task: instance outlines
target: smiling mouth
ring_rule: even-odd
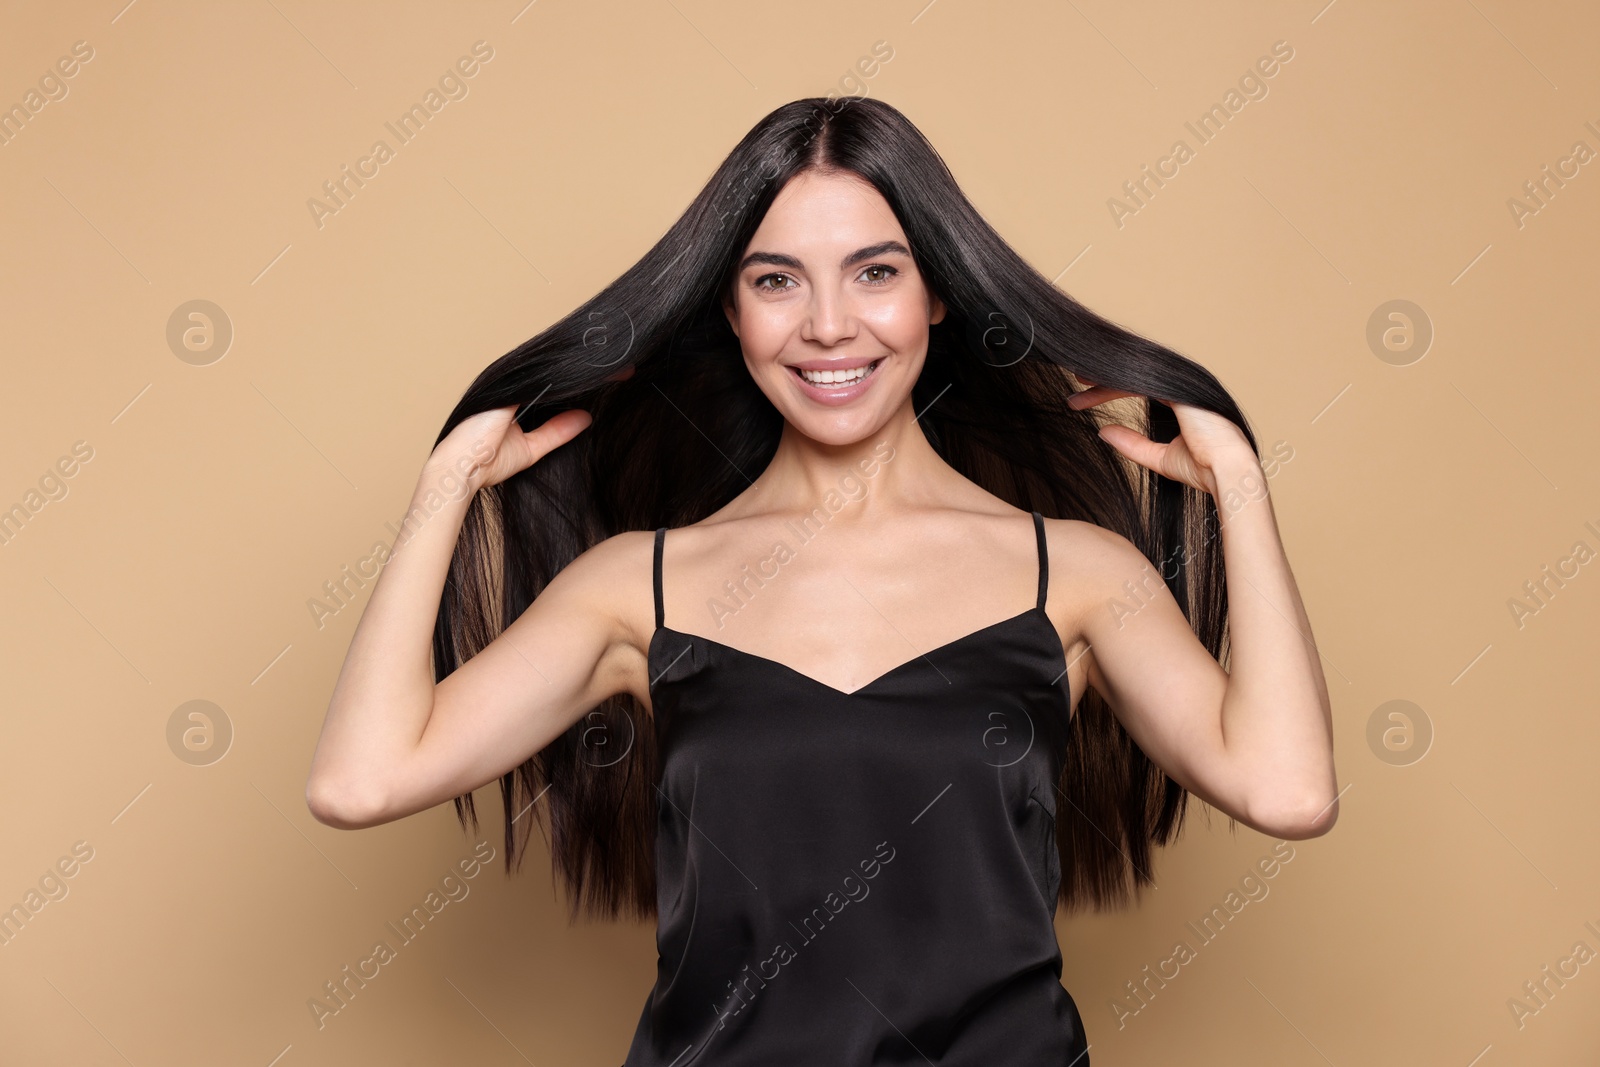
[[[814,387],[825,389],[842,389],[858,383],[876,371],[882,362],[881,358],[868,364],[852,368],[836,370],[805,370],[794,367],[790,368],[797,376]]]

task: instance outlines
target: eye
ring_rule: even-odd
[[[770,279],[783,279],[791,281],[788,276],[780,273],[774,273],[759,277],[752,282],[752,286],[758,290],[773,292],[778,292],[793,287],[789,285],[777,286],[770,286],[762,284]]]
[[[879,281],[870,281],[866,284],[873,285],[884,285],[894,276],[900,274],[899,270],[891,266],[884,264],[875,264],[864,269],[862,273],[866,274],[873,271],[882,271],[887,272],[887,276]]]

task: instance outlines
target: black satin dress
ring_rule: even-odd
[[[663,528],[656,531],[654,566],[656,626],[647,654],[661,768],[657,791],[658,972],[623,1067],[933,1064],[943,1067],[1090,1067],[1080,1012],[1060,981],[1062,962],[1053,922],[1060,875],[1053,820],[1070,703],[1064,648],[1044,608],[1048,573],[1042,517],[1034,512],[1040,574],[1036,605],[912,659],[847,693],[769,659],[666,626],[661,589]]]

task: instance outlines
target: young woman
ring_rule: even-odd
[[[900,112],[880,101],[805,99],[776,109],[750,131],[657,246],[595,298],[487,368],[453,411],[420,478],[409,519],[356,630],[312,763],[306,799],[319,821],[348,829],[393,821],[449,799],[476,826],[471,790],[501,779],[509,870],[536,817],[577,914],[656,916],[659,964],[626,1064],[1088,1063],[1085,1027],[1065,988],[1053,921],[1058,904],[1109,906],[1150,881],[1150,847],[1173,838],[1189,793],[1268,835],[1298,839],[1326,832],[1336,815],[1329,699],[1306,616],[1280,542],[1257,445],[1235,403],[1204,368],[1089,311],[1016,256],[963,196],[937,154]]]

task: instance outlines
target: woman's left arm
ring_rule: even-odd
[[[1281,540],[1264,471],[1244,435],[1230,420],[1181,402],[1172,405],[1181,430],[1172,443],[1158,444],[1120,423],[1103,426],[1100,436],[1131,460],[1211,494],[1217,504],[1229,613],[1229,669],[1225,672],[1205,650],[1163,583],[1157,580],[1147,606],[1131,624],[1125,613],[1092,611],[1082,620],[1091,655],[1090,676],[1141,748],[1179,783],[1249,825],[1275,836],[1298,839],[1320,835],[1331,828],[1338,815],[1330,700],[1310,625]],[[1100,571],[1124,590],[1125,572],[1137,564],[1149,588],[1150,563],[1124,539],[1111,535],[1120,545],[1106,544],[1110,565]],[[1130,393],[1095,386],[1073,397],[1073,407],[1084,408]],[[1153,657],[1163,669],[1148,669]]]

